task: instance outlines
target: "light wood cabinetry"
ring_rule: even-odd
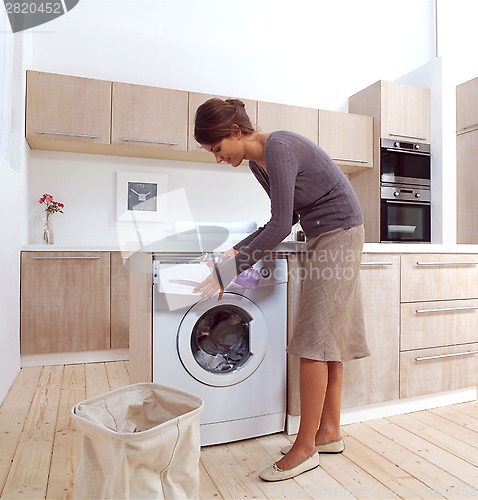
[[[111,297],[110,308],[110,345],[111,349],[129,348],[129,284],[130,274],[127,262],[122,256],[122,252],[110,252],[110,265],[111,269],[110,278]]]
[[[36,149],[47,149],[67,151],[93,151],[102,145],[108,145],[110,140],[111,88],[111,82],[77,77],[31,71],[27,71],[26,111],[26,138],[31,148]]]
[[[154,87],[32,71],[27,71],[26,122],[26,138],[31,148],[112,155],[194,161],[214,162],[212,155],[202,150],[194,139],[194,121],[197,108],[206,100],[215,96],[211,94],[197,93]],[[303,107],[242,99],[253,125],[261,132],[271,132],[277,130],[290,130],[305,136],[322,146],[335,160],[342,170],[348,173],[373,166],[373,157],[371,149],[373,119],[369,116],[362,116]]]
[[[456,131],[458,135],[467,133],[478,130],[478,77],[461,84],[456,87]]]
[[[387,254],[364,254],[362,258],[361,277],[362,296],[367,342],[371,353],[369,357],[344,363],[344,374],[342,398],[342,407],[346,408],[399,399],[399,305],[400,295],[400,256]],[[302,283],[296,277],[303,275],[300,271],[304,256],[299,255],[289,257],[289,274],[295,279],[289,279],[288,301],[288,321],[289,341],[292,336],[298,312]],[[299,359],[289,356],[288,363],[288,416],[300,416]],[[377,380],[382,381],[378,385]]]
[[[128,347],[128,298],[128,274],[121,261],[121,254],[117,252],[42,252],[22,252],[21,261],[21,355],[102,350]]]
[[[405,398],[468,387],[477,386],[478,352],[478,255],[463,254],[459,255],[439,254],[412,254],[402,256],[401,285],[401,332],[400,355],[400,397]]]
[[[344,379],[343,384],[342,407],[346,408],[387,401],[396,400],[399,396],[399,310],[398,306],[400,295],[400,256],[387,254],[364,254],[362,259],[361,276],[362,296],[367,342],[371,353],[369,357],[344,363]]]
[[[319,127],[318,136],[319,144],[332,158],[345,173],[354,173],[364,168],[373,168],[373,117],[325,110],[319,110]]]
[[[308,138],[317,144],[318,142],[318,110],[310,108],[259,101],[257,107],[257,127],[260,132],[266,133],[281,130],[285,130],[298,133]]]
[[[478,244],[478,202],[476,196],[478,189],[478,178],[476,174],[476,160],[478,153],[478,78],[469,81],[457,86],[456,91],[456,117],[457,135],[456,139],[457,151],[457,243],[468,244]]]
[[[477,197],[478,189],[478,179],[476,165],[476,160],[478,157],[478,130],[460,135],[456,137],[457,149],[457,232],[456,238],[458,244],[478,244],[478,201]]]
[[[385,81],[380,81],[381,103],[381,119],[380,123],[381,137],[402,141],[430,143],[430,90],[426,88]]]
[[[147,155],[149,151],[160,149],[180,150],[184,152],[187,148],[187,122],[185,118],[188,112],[188,93],[176,90],[113,82],[112,91],[112,129],[111,142],[113,146],[127,147],[128,154],[140,156]]]
[[[207,100],[211,98],[217,97],[225,100],[229,97],[211,94],[197,93],[193,93],[189,92],[188,133],[188,151],[193,151],[201,153],[205,159],[214,162],[214,158],[211,153],[205,152],[194,139],[194,125],[197,108]],[[255,126],[257,119],[257,101],[246,99],[240,99],[245,105],[245,109],[251,121],[253,126]]]
[[[380,242],[380,138],[387,138],[401,141],[430,143],[430,89],[383,81],[378,82],[349,97],[349,112],[353,114],[373,116],[374,142],[374,168],[350,175],[349,179],[360,201],[364,216],[365,242]]]

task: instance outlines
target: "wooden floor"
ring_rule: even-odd
[[[342,455],[321,455],[321,467],[293,479],[277,483],[266,483],[258,479],[257,473],[279,457],[279,448],[291,441],[284,433],[234,443],[202,448],[200,467],[201,481],[200,498],[205,499],[266,498],[270,499],[369,498],[377,499],[394,498],[478,498],[478,403],[472,402],[399,416],[343,426],[346,449]],[[26,368],[21,371],[0,409],[0,499],[71,498],[75,471],[79,459],[80,433],[75,431],[70,411],[77,402],[128,384],[128,368],[125,362],[102,363]]]

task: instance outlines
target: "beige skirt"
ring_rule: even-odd
[[[299,357],[322,361],[344,361],[363,358],[370,355],[366,342],[362,306],[360,278],[360,269],[364,238],[364,229],[362,225],[356,227],[335,230],[318,236],[307,241],[307,257],[305,265],[301,270],[303,283],[297,321],[293,337],[286,348],[289,354]]]

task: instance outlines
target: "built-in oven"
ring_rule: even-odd
[[[380,164],[381,182],[380,242],[431,242],[431,164],[430,145],[419,143],[401,142],[388,139],[381,139],[381,160]]]

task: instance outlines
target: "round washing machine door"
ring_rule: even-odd
[[[180,358],[185,368],[194,378],[203,383],[212,386],[229,386],[234,385],[248,378],[260,365],[267,351],[268,339],[269,334],[266,321],[260,309],[249,299],[238,294],[226,292],[219,303],[215,297],[200,301],[190,308],[182,320],[178,330],[177,345]]]

